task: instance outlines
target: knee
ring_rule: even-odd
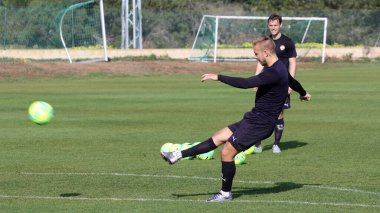
[[[234,157],[236,155],[236,151],[235,153],[232,149],[227,148],[229,147],[224,146],[221,152],[221,157],[222,161],[232,161]]]

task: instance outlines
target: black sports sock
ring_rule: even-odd
[[[276,124],[274,132],[275,134],[275,138],[274,145],[279,145],[282,135],[284,127],[284,119],[278,119]]]
[[[214,144],[214,142],[212,138],[210,138],[205,141],[196,145],[196,146],[190,148],[182,151],[182,158],[188,157],[190,156],[194,156],[200,154],[206,153],[218,147]]]
[[[232,188],[233,179],[236,171],[236,167],[234,161],[230,162],[226,162],[222,161],[222,191],[226,192],[230,192]]]

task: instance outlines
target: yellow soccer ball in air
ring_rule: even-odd
[[[41,125],[49,123],[53,118],[54,116],[54,111],[53,107],[49,104],[45,102],[41,101],[34,101],[29,107],[28,111],[29,115],[29,119],[35,123]]]

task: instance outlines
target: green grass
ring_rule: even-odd
[[[249,212],[380,212],[380,162],[379,151],[380,125],[379,64],[363,64],[328,64],[298,71],[297,78],[312,95],[312,101],[305,103],[298,102],[296,93],[292,95],[292,109],[286,111],[285,120],[286,126],[281,145],[283,152],[278,155],[271,154],[272,137],[264,141],[265,149],[263,153],[248,156],[246,164],[238,166],[233,189],[235,200],[229,203],[208,203],[202,202],[220,189],[220,147],[216,152],[216,159],[207,161],[194,160],[181,162],[171,167],[159,157],[160,146],[166,142],[179,143],[202,141],[224,126],[241,119],[242,115],[251,108],[254,96],[253,90],[241,90],[215,82],[200,83],[200,75],[124,76],[99,75],[85,77],[0,82],[0,148],[0,208],[2,212],[205,212]],[[56,116],[50,124],[43,126],[36,125],[28,120],[27,107],[35,100],[44,100],[54,107]],[[241,77],[251,73],[239,73]]]

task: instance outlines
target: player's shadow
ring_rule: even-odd
[[[82,194],[80,193],[63,193],[59,195],[62,197],[74,197],[79,196]]]
[[[280,142],[280,147],[282,151],[284,150],[291,149],[295,149],[300,148],[309,144],[305,142],[302,142],[295,140],[293,141],[286,141]],[[268,144],[270,145],[265,145],[263,148],[263,150],[268,150],[272,149],[273,144]]]
[[[233,198],[237,198],[243,195],[253,195],[268,194],[279,193],[288,191],[301,188],[305,185],[309,185],[307,184],[301,184],[290,182],[277,182],[279,183],[274,183],[274,186],[270,187],[252,187],[248,188],[244,187],[234,187],[233,192]],[[197,193],[195,194],[173,194],[173,196],[177,196],[178,198],[183,197],[194,196],[207,195],[211,195],[215,193]],[[318,184],[312,184],[315,185],[320,185]]]

